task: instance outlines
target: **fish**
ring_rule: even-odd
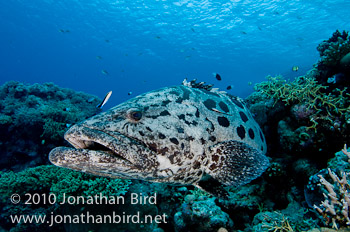
[[[292,71],[297,72],[299,69],[299,67],[297,66],[293,66],[292,69]]]
[[[247,183],[261,175],[269,165],[269,161],[265,154],[267,149],[265,138],[259,126],[249,111],[243,100],[215,88],[207,87],[185,80],[182,85],[167,87],[142,94],[124,102],[106,111],[96,115],[70,127],[63,137],[74,147],[55,147],[49,154],[49,159],[51,163],[57,166],[95,175],[113,178],[134,179],[174,185],[193,185],[217,197],[227,199],[229,194],[224,186],[239,186]]]
[[[112,91],[109,91],[104,98],[101,103],[96,106],[98,108],[102,108],[107,102],[111,96],[112,95]]]
[[[105,75],[109,75],[109,72],[106,70],[101,70],[101,73]]]
[[[231,90],[234,86],[232,85],[230,85],[226,87],[227,90]]]
[[[220,75],[217,73],[213,73],[213,76],[219,81],[221,81],[222,80]]]

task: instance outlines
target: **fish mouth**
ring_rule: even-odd
[[[52,150],[49,155],[49,159],[54,165],[93,174],[103,176],[123,178],[129,178],[132,173],[130,170],[144,170],[144,165],[140,162],[139,154],[143,154],[149,150],[146,145],[139,141],[118,132],[104,131],[84,126],[78,124],[73,126],[65,133],[64,138],[75,148],[62,147],[58,147]]]
[[[95,151],[107,155],[112,156],[123,161],[131,163],[125,154],[125,150],[122,149],[127,142],[131,142],[132,139],[120,133],[116,132],[111,133],[107,133],[103,131],[86,127],[81,127],[83,126],[77,127],[74,126],[65,133],[64,137],[74,148],[79,149],[91,151]]]

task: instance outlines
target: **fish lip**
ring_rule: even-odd
[[[126,156],[122,151],[121,146],[125,140],[135,142],[139,142],[125,135],[118,132],[112,132],[108,133],[105,131],[83,125],[73,125],[65,134],[64,137],[73,147],[77,149],[90,150],[98,151],[111,156],[121,159],[125,161],[131,165],[134,165],[131,158]],[[140,142],[139,144],[143,146]]]

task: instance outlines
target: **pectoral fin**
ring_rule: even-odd
[[[209,160],[206,172],[208,174],[221,183],[225,185],[232,186],[239,186],[245,184],[258,177],[265,171],[269,164],[269,162],[267,158],[261,151],[241,142],[231,140],[229,141],[222,142],[212,146],[208,148],[209,156],[208,154]]]

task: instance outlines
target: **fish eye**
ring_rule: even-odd
[[[141,120],[142,118],[142,111],[138,109],[130,109],[127,113],[127,117],[132,121],[137,122]]]

